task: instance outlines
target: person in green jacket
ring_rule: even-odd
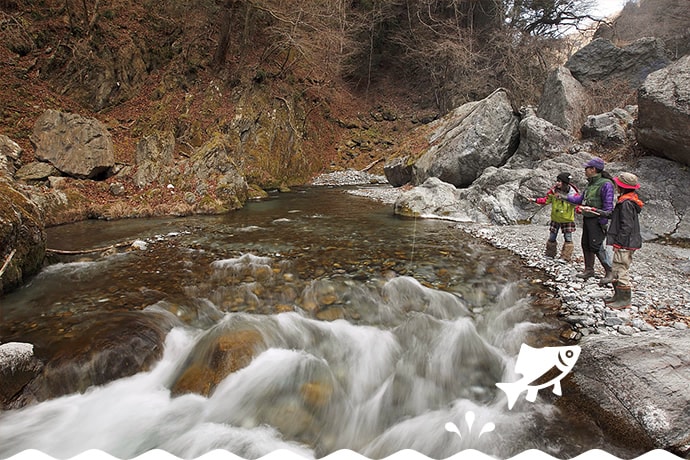
[[[557,251],[557,238],[559,230],[563,232],[564,242],[561,252],[561,260],[570,261],[573,251],[573,243],[572,236],[576,228],[575,223],[575,205],[567,201],[567,197],[579,195],[579,191],[575,185],[571,183],[572,177],[570,173],[562,172],[557,176],[555,185],[547,193],[545,197],[537,198],[536,203],[542,205],[551,203],[551,219],[549,227],[549,236],[546,244],[545,257],[555,258]]]

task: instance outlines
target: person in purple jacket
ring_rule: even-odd
[[[613,179],[609,173],[604,171],[605,163],[601,158],[596,157],[583,164],[588,183],[582,194],[567,199],[572,203],[580,206],[576,207],[576,212],[582,213],[583,219],[583,228],[581,242],[585,266],[583,272],[577,275],[585,280],[595,276],[594,265],[595,257],[599,259],[605,271],[605,276],[598,283],[603,286],[613,281],[612,268],[612,262],[608,256],[604,242],[606,238],[608,218],[614,207],[614,188]],[[597,210],[605,211],[600,214]]]

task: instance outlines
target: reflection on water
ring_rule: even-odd
[[[394,218],[389,207],[331,189],[311,189],[248,205],[244,210],[224,216],[111,222],[87,222],[50,229],[49,245],[61,249],[87,249],[135,239],[146,240],[146,248],[95,259],[74,260],[50,266],[23,288],[2,300],[2,339],[35,343],[37,355],[51,363],[73,356],[94,375],[107,351],[119,347],[121,375],[138,368],[151,369],[86,390],[65,377],[62,392],[82,391],[0,414],[0,457],[33,447],[56,457],[70,457],[93,447],[125,459],[158,447],[184,458],[196,457],[219,447],[246,458],[256,458],[283,447],[307,457],[320,457],[343,447],[377,459],[409,447],[436,459],[471,447],[501,458],[533,447],[563,458],[597,447],[611,447],[592,422],[557,410],[548,396],[534,404],[519,402],[511,412],[495,382],[515,380],[512,364],[522,342],[538,346],[558,344],[551,314],[533,302],[547,294],[540,286],[529,283],[532,274],[507,253],[471,239],[448,222]],[[475,430],[490,422],[497,428],[479,438],[465,423],[467,412],[476,414]],[[460,435],[445,430],[448,421],[460,428]],[[143,354],[156,362],[130,362]],[[61,392],[44,382],[41,391]],[[65,372],[56,365],[51,371],[64,378]]]

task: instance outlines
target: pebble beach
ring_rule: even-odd
[[[570,325],[570,330],[564,332],[565,339],[576,340],[591,334],[612,334],[631,335],[638,332],[656,330],[687,330],[690,326],[690,249],[672,245],[646,241],[642,248],[635,253],[631,270],[633,286],[632,308],[616,311],[605,306],[603,298],[612,295],[612,287],[599,287],[597,277],[584,281],[576,276],[583,268],[582,253],[578,243],[580,234],[577,230],[575,236],[575,249],[571,262],[544,257],[545,242],[548,235],[548,226],[530,224],[504,226],[458,222],[457,228],[485,241],[494,246],[506,249],[520,257],[526,266],[543,270],[544,280],[534,280],[547,286],[561,302],[560,317]],[[345,186],[360,186],[348,192],[393,205],[402,190],[388,186],[385,177],[352,170],[321,175],[314,181],[312,185]],[[603,276],[603,267],[595,265],[599,276]],[[559,235],[559,248],[563,237]]]

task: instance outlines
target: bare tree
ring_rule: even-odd
[[[531,35],[552,36],[559,36],[570,29],[579,27],[587,22],[597,21],[598,19],[589,14],[594,4],[594,0],[507,0],[506,5],[506,19],[510,26]]]

